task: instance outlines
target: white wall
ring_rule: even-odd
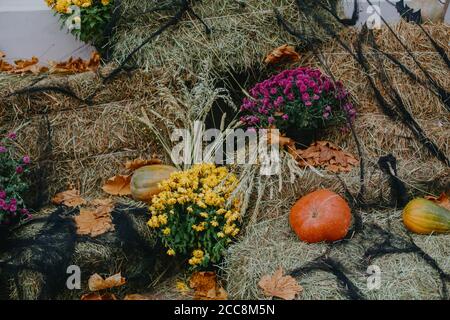
[[[76,57],[89,58],[94,49],[83,43],[78,41],[66,30],[61,29],[58,17],[48,8],[43,0],[0,0],[0,51],[4,52],[8,61],[20,59],[27,59],[35,56],[39,58],[41,64],[45,65],[49,61],[62,61],[67,59],[71,56]]]
[[[0,0],[0,12],[4,11],[8,12],[9,11],[27,11],[46,10],[50,10],[44,1],[45,0]]]

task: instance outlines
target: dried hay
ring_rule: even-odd
[[[7,98],[1,100],[0,132],[17,131],[18,137],[17,142],[19,150],[25,154],[30,154],[34,164],[33,168],[37,175],[45,175],[43,185],[34,187],[49,189],[38,191],[47,193],[46,198],[51,197],[55,192],[63,190],[71,183],[79,187],[84,195],[96,196],[101,192],[100,187],[105,180],[121,171],[126,160],[163,154],[161,147],[151,138],[152,134],[135,119],[141,114],[141,109],[150,105],[156,111],[163,113],[168,117],[175,119],[179,117],[179,110],[172,110],[164,100],[166,92],[178,92],[170,73],[156,70],[151,73],[136,72],[130,75],[124,75],[115,81],[106,85],[94,96],[91,104],[84,103],[62,94],[49,92]],[[91,88],[100,85],[101,79],[92,72],[78,75],[57,77],[50,76],[37,86],[65,85],[79,96],[84,97],[88,96]],[[10,87],[7,91],[12,91],[15,87]],[[27,81],[25,78],[20,87]],[[162,161],[169,161],[163,157]]]
[[[95,273],[110,275],[120,272],[126,278],[127,284],[123,287],[116,289],[117,294],[122,295],[148,290],[148,285],[159,278],[162,274],[171,273],[171,265],[167,264],[159,249],[153,236],[146,224],[147,217],[146,208],[129,207],[122,205],[113,210],[113,219],[115,230],[93,238],[76,235],[71,217],[77,211],[49,208],[35,215],[34,219],[19,228],[2,244],[3,248],[0,257],[0,264],[1,274],[0,278],[1,288],[0,297],[14,299],[79,299],[82,294],[89,291],[87,285],[89,276]],[[66,287],[67,274],[66,269],[73,264],[81,269],[81,290],[71,290]]]
[[[432,157],[420,142],[415,138],[411,130],[399,121],[394,122],[382,113],[362,68],[335,40],[328,44],[322,47],[324,61],[336,78],[342,80],[351,93],[356,102],[359,114],[355,123],[355,129],[361,140],[365,155],[372,159],[390,153],[403,160],[415,159],[419,165],[427,166],[422,163]],[[391,62],[381,57],[387,76],[392,82],[393,87],[398,91],[407,109],[422,128],[427,136],[448,156],[450,152],[449,148],[450,140],[450,120],[445,106],[441,99],[424,86],[413,81]],[[450,91],[450,80],[447,67],[423,32],[416,25],[403,22],[393,26],[394,31],[409,48],[422,66],[445,90]],[[381,50],[394,56],[424,81],[425,77],[412,59],[395,39],[393,34],[386,27],[375,31],[375,38]],[[445,24],[425,25],[428,33],[450,54],[447,42],[447,35],[450,27]],[[355,152],[356,148],[354,140],[336,133],[331,135],[331,139]],[[342,33],[344,42],[350,45],[354,53],[357,33],[354,29],[348,29]],[[366,55],[373,71],[379,69],[378,59],[374,50],[370,50],[364,45]],[[311,64],[323,68],[314,56],[306,56],[302,64],[307,65]],[[377,80],[377,85],[382,86],[381,82]]]
[[[265,299],[257,284],[263,275],[272,273],[281,266],[289,272],[304,267],[296,276],[305,291],[298,299],[342,299],[355,298],[350,293],[348,283],[341,283],[334,274],[320,269],[308,268],[315,261],[338,261],[340,268],[359,291],[357,298],[376,299],[435,299],[448,298],[443,289],[439,272],[422,257],[424,252],[433,259],[446,275],[446,280],[442,280],[448,287],[450,235],[421,236],[408,234],[401,221],[401,210],[382,208],[390,205],[390,188],[385,175],[379,170],[377,162],[379,157],[392,152],[397,158],[398,176],[405,184],[411,196],[450,190],[450,169],[430,154],[408,128],[382,114],[360,66],[334,41],[322,47],[325,59],[334,76],[348,87],[357,103],[360,113],[355,123],[355,131],[360,140],[366,165],[365,175],[366,199],[372,208],[353,210],[362,217],[363,229],[353,234],[351,238],[335,244],[307,244],[298,240],[289,225],[287,216],[292,205],[298,197],[317,188],[326,187],[345,195],[344,184],[355,196],[360,187],[358,168],[340,176],[340,182],[335,176],[321,172],[321,176],[307,170],[292,184],[289,180],[289,170],[285,166],[282,177],[270,178],[259,192],[265,195],[252,207],[255,218],[251,220],[240,240],[229,248],[222,269],[227,282],[227,290],[231,297],[237,299]],[[421,85],[415,84],[389,63],[385,61],[386,70],[409,110],[428,136],[448,157],[449,153],[450,124],[448,118],[448,112],[442,102]],[[394,29],[411,48],[417,58],[444,89],[450,90],[448,70],[429,42],[416,26],[400,22]],[[376,33],[378,43],[384,51],[392,53],[415,73],[422,75],[419,69],[399,46],[385,27],[384,28]],[[393,245],[400,248],[408,248],[412,241],[420,248],[421,252],[389,254],[371,258],[365,254],[371,248],[384,242],[389,237]],[[427,29],[439,44],[448,49],[447,43],[448,25],[428,25]],[[337,142],[344,148],[356,153],[356,145],[351,136],[330,132],[323,137]],[[381,267],[381,287],[377,290],[369,290],[367,268],[370,264]],[[301,64],[323,66],[312,56],[306,56]],[[356,40],[356,31],[348,29],[344,40]],[[387,237],[373,225],[377,225],[390,232]],[[378,65],[369,57],[372,68]]]
[[[275,8],[296,26],[302,26],[307,36],[312,39],[324,39],[325,35],[320,29],[308,22],[306,18],[300,15],[296,7],[296,2],[289,0],[278,0],[262,1],[254,0],[244,1],[213,0],[209,1],[194,1],[192,7],[195,14],[201,18],[212,32],[207,35],[204,24],[189,11],[179,23],[159,36],[134,56],[136,65],[148,71],[155,66],[162,66],[171,65],[183,69],[192,70],[196,73],[201,71],[205,62],[209,63],[216,72],[222,72],[231,70],[236,71],[253,68],[261,62],[266,54],[274,48],[286,43],[299,42],[286,33],[282,33],[276,19]],[[158,3],[147,1],[128,0],[123,2],[122,10],[125,14],[124,23],[119,24],[116,35],[112,42],[115,46],[114,57],[118,62],[123,61],[130,51],[139,45],[173,15],[176,10],[159,10],[154,8],[173,8],[176,1],[163,1]],[[326,16],[323,9],[317,8],[316,11]]]
[[[440,299],[442,292],[438,272],[428,264],[416,253],[392,254],[379,257],[370,261],[363,255],[370,246],[381,243],[384,239],[373,234],[368,223],[375,223],[386,228],[388,219],[395,230],[390,230],[396,235],[404,236],[405,232],[401,223],[399,210],[361,212],[366,229],[339,244],[328,245],[323,243],[315,244],[307,244],[299,240],[289,227],[287,215],[261,222],[247,228],[245,236],[229,248],[222,268],[227,282],[226,289],[233,299],[263,299],[264,297],[256,284],[263,275],[272,273],[281,266],[289,272],[306,265],[319,257],[325,256],[341,263],[345,273],[366,299]],[[299,299],[347,299],[346,290],[333,274],[319,270],[313,270],[297,277],[304,290]],[[414,234],[413,240],[421,249],[435,259],[441,268],[448,274],[450,270],[448,260],[450,253],[450,235],[419,236]],[[369,290],[367,286],[368,276],[365,271],[369,265],[378,265],[381,269],[381,286],[379,290]]]
[[[19,147],[38,161],[38,169],[46,175],[49,196],[65,187],[70,181],[78,185],[84,194],[96,195],[102,182],[119,171],[125,159],[163,153],[162,147],[139,122],[128,121],[140,115],[144,107],[160,131],[162,136],[169,136],[173,129],[163,118],[170,118],[175,125],[196,107],[201,96],[190,90],[199,78],[184,70],[180,71],[154,69],[155,65],[170,65],[198,71],[212,66],[211,74],[231,69],[242,70],[253,67],[271,48],[294,39],[280,37],[270,8],[266,13],[272,20],[257,19],[254,25],[248,25],[250,13],[236,8],[239,12],[231,23],[225,19],[212,25],[225,33],[211,36],[214,41],[204,41],[204,27],[195,19],[186,20],[172,32],[160,36],[153,46],[147,46],[137,57],[137,63],[148,71],[122,75],[112,83],[102,84],[99,75],[91,73],[65,77],[15,77],[0,75],[0,91],[3,95],[32,82],[41,85],[64,84],[84,100],[99,87],[103,88],[92,99],[91,104],[52,92],[13,97],[0,100],[0,132],[19,128]],[[340,176],[343,184],[333,175],[320,171],[321,175],[305,169],[294,182],[290,182],[292,172],[284,171],[282,176],[263,179],[256,176],[255,187],[257,191],[250,200],[247,230],[240,240],[229,249],[223,268],[231,298],[262,298],[256,284],[263,274],[271,273],[281,265],[289,272],[326,253],[347,267],[349,277],[367,298],[437,299],[441,295],[438,273],[415,254],[395,254],[374,259],[382,270],[382,288],[377,291],[367,291],[366,263],[362,257],[366,249],[381,239],[366,229],[341,245],[329,248],[326,244],[307,245],[298,241],[289,228],[286,215],[290,207],[299,196],[319,187],[327,187],[344,195],[344,185],[355,195],[361,186],[358,168]],[[450,187],[449,168],[431,156],[404,125],[393,121],[381,113],[360,67],[333,41],[323,47],[324,56],[335,77],[345,82],[357,103],[360,114],[355,123],[355,130],[361,141],[365,162],[366,201],[384,204],[390,201],[390,188],[386,177],[378,168],[377,161],[380,156],[393,153],[398,159],[398,174],[412,195],[438,192]],[[429,137],[448,155],[449,151],[449,120],[442,102],[420,85],[414,84],[389,63],[385,62],[386,70],[413,115]],[[429,43],[415,26],[402,23],[396,29],[424,66],[445,89],[450,90],[448,73]],[[342,299],[347,297],[335,276],[323,271],[313,271],[299,278],[305,291],[301,299]],[[413,236],[415,243],[437,261],[441,268],[449,272],[449,236]],[[388,215],[393,233],[405,237],[398,211],[390,210],[377,211],[373,209],[360,212],[366,225],[373,222],[387,227]],[[135,42],[139,42],[151,28],[157,28],[156,22],[148,22],[146,27],[121,30],[116,58],[127,54]],[[386,51],[394,54],[413,71],[421,74],[385,28],[377,32],[378,43]],[[76,249],[79,255],[79,263],[94,263],[114,255],[109,246],[80,245]],[[343,135],[335,131],[324,136],[356,154],[356,146],[350,135]],[[447,25],[431,25],[425,27],[441,45],[446,48]],[[196,12],[207,20],[217,20],[206,4],[196,4]],[[25,284],[40,283],[39,276],[31,271],[30,276],[22,277]],[[119,270],[126,261],[117,256],[117,264],[110,263],[109,273]],[[312,56],[304,55],[302,65],[320,65]],[[258,1],[249,3],[260,11],[268,4]],[[34,298],[39,290],[31,284],[27,296]],[[287,7],[280,10],[288,15],[293,2],[283,2]],[[347,28],[347,38],[354,40],[357,33]],[[218,1],[219,8],[226,10],[225,2]],[[213,48],[222,49],[218,57]],[[184,37],[174,36],[175,31]],[[371,58],[371,65],[377,67]],[[140,224],[145,229],[144,220]]]

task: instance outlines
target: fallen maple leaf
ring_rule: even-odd
[[[11,71],[14,67],[10,64],[7,62],[3,60],[0,60],[0,72],[7,72]]]
[[[281,298],[285,300],[293,300],[303,289],[293,277],[289,276],[283,276],[283,270],[281,267],[272,275],[266,275],[262,277],[258,284],[263,291],[264,295],[271,297],[277,297]]]
[[[425,196],[424,198],[431,201],[435,202],[438,205],[449,210],[450,210],[450,199],[446,193],[444,192],[443,191],[439,197],[431,196]]]
[[[293,47],[286,44],[275,49],[269,53],[266,57],[264,61],[267,64],[276,64],[282,62],[292,62],[299,61],[300,59],[300,55],[296,52],[294,47]]]
[[[162,164],[162,161],[158,159],[154,158],[155,159],[137,159],[125,162],[125,168],[130,171],[134,171],[144,166],[151,165]]]
[[[100,63],[100,55],[96,52],[92,54],[91,59],[86,61],[80,58],[76,59],[70,57],[67,61],[59,62],[50,62],[50,73],[62,73],[66,74],[71,73],[81,73],[89,71],[96,71]]]
[[[71,189],[57,194],[52,198],[52,203],[56,205],[64,205],[68,207],[77,207],[85,204],[86,202],[87,201],[80,196],[80,192],[76,189]]]
[[[218,284],[217,279],[215,272],[196,272],[191,276],[190,283],[190,287],[195,290],[194,296],[194,300],[227,300],[228,296],[227,292]]]
[[[8,72],[12,70],[13,68],[13,66],[7,62],[2,59],[5,58],[6,55],[1,51],[0,52],[0,72]]]
[[[114,205],[112,201],[108,199],[96,199],[91,204],[96,207],[87,209],[84,208],[80,209],[80,213],[74,218],[77,228],[77,234],[82,235],[90,235],[91,237],[95,237],[104,233],[114,230],[114,225],[112,222],[111,214],[110,214],[114,207]]]
[[[0,72],[6,72],[12,74],[19,74],[30,73],[37,74],[43,72],[47,72],[49,68],[38,66],[39,59],[34,56],[29,60],[25,60],[21,59],[14,62],[16,64],[12,65],[2,59],[5,58],[5,54],[0,51]]]
[[[352,154],[342,151],[339,147],[328,141],[316,141],[303,151],[299,149],[291,153],[298,162],[299,166],[304,167],[309,166],[318,167],[322,167],[329,171],[336,173],[343,172],[350,172],[353,166],[357,165],[359,162]]]
[[[30,60],[24,60],[22,59],[14,61],[15,65],[12,69],[8,71],[9,73],[14,74],[21,74],[30,73],[37,74],[43,72],[47,72],[48,68],[44,67],[40,67],[38,64],[39,60],[37,57],[33,56]]]
[[[81,296],[80,300],[117,300],[116,296],[113,294],[107,293],[103,294],[95,293],[89,293]]]
[[[130,185],[131,179],[131,175],[118,175],[107,180],[107,181],[102,188],[104,192],[108,193],[108,194],[120,196],[131,195],[131,190]]]
[[[121,276],[121,273],[118,273],[109,277],[105,279],[102,278],[99,274],[95,273],[89,278],[88,283],[89,289],[92,291],[97,291],[107,289],[124,285],[126,282],[125,278]]]

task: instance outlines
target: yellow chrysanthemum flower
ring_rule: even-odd
[[[203,258],[204,254],[204,252],[202,250],[198,249],[196,250],[194,250],[193,253],[193,257],[196,258]]]

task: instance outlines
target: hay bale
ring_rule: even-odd
[[[116,290],[119,295],[146,291],[153,280],[159,278],[162,272],[166,272],[168,268],[154,238],[146,225],[147,215],[147,209],[120,205],[112,213],[115,230],[93,238],[86,236],[77,236],[72,217],[78,210],[52,209],[37,215],[33,220],[22,226],[3,242],[0,257],[0,282],[2,290],[2,298],[17,299],[79,299],[82,293],[88,292],[87,283],[88,277],[95,273],[110,275],[121,272],[127,281],[126,285]],[[76,265],[80,267],[82,284],[81,290],[69,290],[66,286],[66,280],[69,275],[65,272],[70,265]]]
[[[38,196],[44,204],[55,192],[64,190],[71,183],[78,186],[87,196],[96,196],[101,192],[100,187],[105,180],[123,171],[123,165],[126,160],[156,155],[163,156],[162,147],[155,143],[155,139],[149,139],[150,133],[135,119],[142,114],[141,109],[151,104],[153,110],[175,118],[179,116],[179,110],[175,112],[170,111],[161,94],[162,89],[175,93],[179,90],[173,82],[172,75],[156,69],[150,73],[136,72],[130,75],[123,75],[111,84],[103,85],[99,76],[92,73],[64,76],[48,76],[39,86],[67,85],[73,92],[82,97],[87,96],[91,88],[101,85],[102,89],[93,98],[91,106],[57,92],[49,92],[9,97],[1,100],[0,132],[17,131],[18,136],[17,143],[18,150],[24,154],[29,154],[33,160],[33,190],[40,191]],[[21,86],[29,80],[23,79]]]
[[[334,261],[357,289],[361,298],[370,299],[435,299],[448,298],[443,290],[438,271],[422,258],[420,253],[394,253],[372,258],[364,254],[372,247],[381,244],[386,240],[386,236],[371,226],[374,223],[392,232],[392,243],[399,248],[407,247],[410,240],[405,235],[405,230],[401,224],[400,211],[359,211],[363,219],[364,229],[341,243],[330,245],[323,243],[309,244],[299,241],[289,226],[287,214],[274,219],[263,221],[248,228],[242,239],[228,249],[222,269],[227,283],[226,289],[233,299],[263,299],[262,291],[256,285],[263,275],[273,273],[278,267],[283,267],[288,273],[297,270],[296,277],[305,290],[299,299],[349,299],[348,288],[331,272],[315,268],[310,267],[317,261]],[[412,239],[424,252],[437,259],[438,266],[448,275],[449,271],[447,258],[450,254],[450,235],[439,235],[427,236],[413,235]],[[378,265],[381,269],[381,286],[379,290],[370,290],[367,285],[368,278],[367,269],[368,265]],[[443,282],[448,286],[449,278]],[[395,227],[389,228],[388,224]]]
[[[399,120],[395,121],[384,115],[376,99],[368,81],[364,70],[352,56],[335,41],[331,41],[321,48],[324,60],[327,66],[336,79],[342,80],[351,93],[356,103],[357,109],[359,114],[355,122],[355,130],[361,142],[365,156],[371,161],[375,161],[379,157],[388,153],[392,153],[402,162],[417,161],[417,168],[429,170],[431,175],[434,168],[428,168],[423,162],[433,157],[408,127]],[[442,100],[428,88],[421,84],[417,83],[400,70],[393,62],[381,56],[367,45],[363,44],[364,51],[373,74],[380,69],[379,61],[382,60],[386,73],[386,77],[392,81],[392,85],[398,92],[407,109],[423,130],[426,136],[446,155],[450,155],[450,124],[447,110]],[[417,25],[401,22],[393,26],[394,32],[406,45],[420,64],[444,90],[450,91],[450,80],[445,63],[426,36]],[[427,82],[423,73],[406,51],[387,28],[383,28],[374,31],[375,39],[381,51],[391,54],[420,78],[422,82]],[[450,50],[447,45],[447,36],[450,27],[445,24],[431,24],[424,26],[426,30],[443,49],[450,55]],[[342,146],[356,152],[356,143],[348,136],[335,132],[329,135],[330,140],[338,142]],[[341,35],[344,42],[349,45],[352,51],[356,53],[356,41],[359,31],[354,29],[346,29]],[[312,55],[305,55],[304,64],[323,68],[322,64]],[[383,89],[383,82],[375,76],[376,84],[380,88],[386,99],[390,101]],[[440,172],[442,168],[436,168],[436,172]]]
[[[319,40],[326,38],[324,32],[298,13],[295,1],[283,1],[279,0],[261,1],[256,0],[242,1],[213,0],[211,1],[193,1],[193,10],[211,30],[210,34],[205,33],[205,27],[202,22],[190,13],[186,14],[179,23],[163,33],[134,55],[135,63],[144,70],[149,70],[155,66],[162,66],[171,65],[177,68],[192,70],[198,74],[207,64],[216,72],[221,73],[231,71],[238,71],[253,68],[261,62],[266,54],[274,48],[286,43],[298,43],[298,40],[286,33],[282,33],[274,12],[275,7],[293,25],[303,30],[307,38]],[[112,42],[115,46],[113,57],[119,62],[123,61],[130,51],[142,43],[151,33],[155,31],[177,11],[176,1],[165,1],[157,3],[149,1],[123,0],[124,23],[120,24],[117,29],[116,35]],[[324,16],[328,16],[322,8],[316,7],[316,11]],[[159,10],[154,8],[163,8]]]

